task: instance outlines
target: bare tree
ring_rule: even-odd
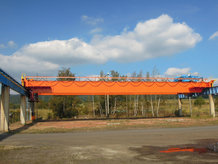
[[[150,102],[151,105],[152,115],[153,118],[154,116],[154,108],[153,104],[152,95],[150,96],[151,100],[151,104]]]
[[[160,100],[160,96],[157,103],[156,116],[159,117],[159,112]]]
[[[107,116],[108,118],[110,113],[109,100],[109,95],[107,95]]]
[[[95,117],[95,102],[94,95],[92,95],[92,101],[93,113],[93,117]]]
[[[128,99],[127,98],[128,98],[126,94],[126,112],[128,118],[129,116],[129,112],[128,103]]]
[[[160,116],[159,115],[159,113],[160,99],[161,99],[159,95],[158,97],[160,98],[157,100],[157,95],[154,96],[154,100],[155,101],[151,101],[152,113],[153,118],[154,116],[154,108],[155,102],[157,102],[156,105],[156,117]],[[152,74],[153,78],[158,77],[159,76],[159,72],[157,68],[156,67],[155,65],[152,71]],[[154,81],[159,81],[156,79],[154,79]],[[150,99],[152,100],[152,98]]]
[[[142,100],[141,105],[141,111],[143,117],[144,115],[144,105]]]
[[[189,97],[189,103],[190,115],[192,118],[192,100],[190,95]]]
[[[106,117],[109,117],[110,110],[109,107],[109,95],[105,95],[105,113]]]
[[[114,108],[113,113],[114,115],[117,109],[116,96],[114,102]]]
[[[136,94],[134,97],[134,116],[138,115],[137,114],[137,103]]]

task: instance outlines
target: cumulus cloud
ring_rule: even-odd
[[[169,56],[186,50],[195,46],[201,40],[201,36],[193,31],[189,26],[184,23],[174,23],[172,18],[167,15],[161,15],[160,17],[143,22],[139,22],[136,26],[133,31],[128,31],[116,36],[107,36],[94,41],[92,44],[98,49],[102,51],[100,52],[109,58],[109,59],[122,62],[129,62],[142,60],[164,56]]]
[[[172,18],[167,15],[161,15],[160,17],[143,22],[139,22],[132,31],[124,30],[121,34],[113,36],[104,36],[94,37],[90,43],[85,42],[77,38],[72,38],[68,40],[55,40],[38,42],[26,45],[14,53],[10,56],[0,55],[0,64],[2,68],[16,72],[32,72],[31,75],[41,71],[46,73],[54,71],[63,66],[68,67],[80,64],[102,64],[108,61],[123,62],[129,62],[140,61],[148,59],[173,55],[194,47],[201,40],[201,36],[193,31],[186,23],[174,23]],[[83,19],[91,22],[91,18],[83,15]],[[97,20],[93,19],[96,23],[104,20]]]
[[[38,60],[35,58],[30,57],[26,56],[20,56],[16,55],[10,56],[5,56],[0,54],[0,64],[1,68],[2,68],[9,73],[14,77],[19,80],[20,80],[21,74],[24,73],[28,74],[29,75],[43,75],[54,74],[51,72],[56,71],[56,73],[59,68],[59,65],[49,62]]]
[[[215,32],[215,33],[210,36],[209,40],[216,39],[214,38],[218,37],[218,31]]]
[[[170,67],[172,68],[168,68],[166,72],[164,73],[166,77],[174,77],[182,75],[186,75],[190,74],[194,76],[199,76],[199,73],[197,72],[191,72],[191,68],[180,68]]]
[[[96,25],[105,21],[104,20],[103,18],[98,18],[90,17],[86,15],[82,15],[84,16],[81,16],[81,20],[86,23],[90,25]]]
[[[169,67],[165,73],[165,75],[169,77],[173,77],[186,74],[190,73],[190,70],[192,69],[188,68],[179,68],[171,67],[170,69]]]
[[[27,56],[28,57],[34,59],[38,61],[43,61],[55,64],[62,65],[71,66],[80,64],[84,64],[91,63],[100,64],[106,62],[106,58],[93,46],[82,41],[77,38],[71,38],[73,39],[65,40],[57,40],[40,42],[32,44],[27,45],[22,48],[13,54],[13,56],[19,57],[23,58]]]

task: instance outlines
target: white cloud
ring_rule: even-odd
[[[199,76],[199,73],[198,72],[194,72],[193,74],[192,72],[192,75],[197,76]]]
[[[106,58],[94,47],[93,46],[82,41],[77,38],[71,38],[73,39],[65,40],[58,40],[39,42],[32,44],[27,45],[25,46],[21,49],[13,54],[13,56],[22,57],[27,57],[35,59],[38,61],[44,61],[60,65],[64,65],[69,66],[74,65],[91,63],[100,64],[106,62]]]
[[[214,38],[218,37],[218,31],[215,32],[215,33],[210,36],[209,40],[216,39]]]
[[[100,77],[100,75],[88,75],[87,77],[89,78],[80,78],[80,81],[99,81]]]
[[[143,22],[139,22],[134,29],[131,31],[124,30],[121,34],[113,36],[102,36],[94,37],[90,43],[87,43],[77,38],[72,38],[68,40],[58,40],[44,41],[26,45],[10,56],[0,55],[0,64],[2,68],[16,73],[25,72],[29,74],[35,74],[39,72],[43,72],[48,74],[55,71],[61,66],[68,67],[80,64],[101,64],[110,60],[118,62],[129,62],[140,61],[148,59],[173,55],[194,47],[201,40],[201,36],[193,31],[189,26],[184,23],[174,23],[172,18],[167,15],[161,15],[160,17]],[[89,17],[83,16],[85,20],[89,20]]]
[[[81,16],[81,20],[86,23],[90,25],[96,25],[100,23],[103,23],[104,21],[104,19],[102,18],[96,18],[90,17],[86,15],[82,15],[84,16]]]
[[[15,42],[13,41],[9,41],[8,43],[8,47],[13,48],[17,46]]]
[[[0,48],[3,48],[1,49],[6,48],[15,48],[17,46],[15,42],[13,41],[7,41],[9,42],[5,45],[6,44],[0,44]]]
[[[101,28],[95,28],[91,30],[90,33],[93,34],[99,33],[103,31],[102,30]]]
[[[26,56],[20,56],[16,55],[10,56],[5,56],[0,54],[0,64],[1,68],[8,72],[11,76],[16,78],[16,79],[20,80],[21,74],[24,73],[25,73],[29,75],[47,75],[51,73],[51,75],[53,71],[56,71],[55,74],[60,66],[58,65],[53,63],[40,60],[38,60],[35,58],[30,57]]]
[[[143,22],[138,23],[133,31],[125,32],[119,35],[113,36],[107,36],[94,41],[92,44],[98,49],[106,56],[112,60],[123,62],[129,62],[142,60],[164,56],[169,56],[186,50],[195,46],[201,39],[201,35],[194,33],[192,29],[184,23],[173,23],[173,19],[167,15],[161,15],[160,17]]]
[[[192,69],[188,68],[177,68],[171,67],[170,69],[169,67],[165,73],[166,76],[169,77],[173,77],[186,74],[190,73],[190,70]],[[196,73],[195,74],[196,76]]]
[[[2,49],[7,47],[3,44],[0,44],[0,48],[2,48]]]

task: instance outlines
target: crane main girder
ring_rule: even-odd
[[[212,87],[213,81],[207,82],[203,81],[199,82],[169,82],[147,81],[47,81],[28,79],[24,79],[25,88],[29,89],[33,94],[35,93],[39,95],[173,95],[180,94],[201,93],[204,88],[208,88]]]

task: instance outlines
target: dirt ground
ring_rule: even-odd
[[[218,153],[211,151],[207,146],[218,142],[218,128],[217,119],[200,119],[178,118],[163,118],[161,119],[147,119],[125,120],[108,120],[64,121],[38,122],[24,128],[17,124],[11,126],[14,131],[8,134],[4,133],[0,134],[0,164],[12,164],[16,163],[20,164],[31,163],[36,164],[40,163],[51,164],[59,163],[63,164],[67,163],[71,164],[91,164],[102,163],[106,164],[113,163],[132,163],[136,164],[147,163],[164,163],[168,164],[175,163],[218,163]],[[203,148],[207,151],[202,153],[196,152],[181,152],[163,153],[159,151],[167,150],[170,148]],[[55,133],[49,133],[51,129],[68,129],[68,131]],[[16,129],[23,129],[18,132]]]
[[[168,127],[184,127],[201,126],[218,125],[218,117],[216,118],[206,118],[196,119],[181,117],[177,117],[173,118],[157,118],[135,119],[115,119],[105,120],[107,119],[99,120],[82,120],[50,121],[46,121],[36,122],[33,124],[26,125],[26,128],[20,132],[25,133],[30,133],[39,132],[41,133],[46,132],[44,133],[51,132],[68,132],[76,130],[83,130],[98,129],[96,130],[103,129],[101,130],[110,129],[120,129],[143,128]],[[15,131],[18,129],[23,127],[23,124],[22,126],[19,122],[11,125],[10,126],[10,130]]]

